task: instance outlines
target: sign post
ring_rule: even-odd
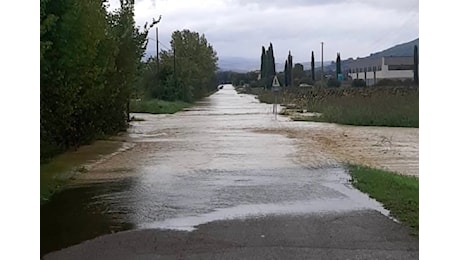
[[[275,75],[273,79],[272,86],[272,90],[274,93],[275,97],[275,101],[273,105],[273,112],[275,115],[275,120],[277,116],[277,108],[278,98],[278,94],[280,91],[280,87],[281,87],[276,75]]]

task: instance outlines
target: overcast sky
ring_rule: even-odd
[[[159,37],[162,49],[169,46],[170,34],[176,30],[189,29],[205,35],[220,57],[243,57],[259,59],[262,47],[273,43],[276,62],[284,62],[290,49],[294,58],[294,62],[309,61],[311,52],[315,51],[315,57],[318,62],[321,56],[321,42],[324,42],[324,60],[334,60],[338,51],[343,59],[362,57],[398,44],[413,40],[419,37],[419,5],[418,0],[257,0],[136,0],[135,20],[139,26],[162,14],[162,19],[159,25]],[[155,30],[151,29],[150,35],[149,52],[155,52]],[[112,8],[118,6],[118,0],[110,0]]]

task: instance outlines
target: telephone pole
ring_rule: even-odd
[[[159,58],[159,41],[158,30],[158,26],[156,26],[156,53],[157,73],[158,85],[160,81],[159,80],[160,65]],[[150,24],[150,28],[157,24],[161,21],[162,16],[160,15],[158,19],[159,20],[155,20],[155,18],[153,18],[153,21],[151,25]]]
[[[323,86],[324,71],[323,64],[323,46],[324,42],[321,42],[321,86]]]
[[[175,44],[173,44],[173,63],[174,79],[174,83],[177,90],[177,82],[176,67],[176,57]]]
[[[156,52],[157,60],[156,58],[157,64],[157,75],[159,78],[159,73],[160,69],[159,71],[160,66],[159,59],[159,44],[158,29],[158,25],[156,28]]]

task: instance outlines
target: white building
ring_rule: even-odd
[[[413,79],[414,73],[413,69],[414,65],[414,60],[412,56],[388,56],[386,57],[380,57],[372,58],[372,57],[354,60],[348,64],[348,75],[353,79],[361,79],[365,80],[368,86],[373,85],[382,79],[391,79],[398,80]]]

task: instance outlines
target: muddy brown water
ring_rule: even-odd
[[[88,171],[77,176],[66,189],[54,196],[50,202],[41,207],[41,255],[102,235],[130,229],[160,228],[165,229],[194,230],[194,226],[216,220],[278,214],[308,214],[320,212],[372,209],[385,214],[389,214],[380,204],[351,187],[344,163],[351,162],[393,170],[405,174],[418,175],[418,129],[352,127],[310,122],[293,122],[282,116],[275,118],[272,113],[272,105],[260,104],[254,96],[238,94],[229,84],[189,110],[170,115],[135,114],[146,121],[133,122],[125,138],[129,148],[92,164]]]

